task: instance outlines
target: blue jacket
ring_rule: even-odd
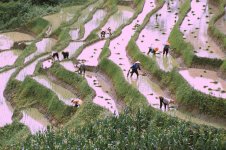
[[[133,64],[131,67],[131,69],[136,70],[138,69],[141,70],[140,67],[141,66],[137,63]]]

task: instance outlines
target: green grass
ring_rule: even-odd
[[[28,136],[30,132],[27,127],[26,127],[22,124],[16,121],[15,120],[12,124],[4,126],[5,127],[0,128],[0,149],[7,149],[6,147],[10,145],[12,145],[16,144],[16,142],[20,143],[21,142],[25,141],[25,140]]]
[[[44,19],[39,17],[39,18],[36,19],[28,23],[24,28],[28,29],[29,30],[37,35],[38,35],[43,32],[43,30],[49,26],[50,25],[48,21]]]
[[[10,80],[10,81],[7,86],[6,91],[6,95],[8,95],[9,100],[16,108],[20,110],[31,107],[34,107],[40,110],[42,113],[50,115],[52,118],[56,119],[57,122],[62,122],[68,119],[76,110],[74,107],[65,105],[62,101],[60,101],[55,93],[48,89],[31,78],[30,77],[26,77],[24,81],[22,83],[14,79]]]
[[[213,97],[197,91],[193,89],[181,75],[175,70],[169,73],[167,73],[161,70],[154,60],[147,56],[142,53],[141,52],[135,42],[134,39],[131,39],[128,45],[127,50],[128,54],[133,60],[140,61],[142,65],[142,68],[146,70],[159,80],[162,87],[168,87],[171,93],[175,95],[177,102],[183,106],[187,107],[189,109],[196,109],[200,111],[200,113],[204,113],[210,115],[226,118],[226,101],[220,98]]]
[[[225,130],[217,129],[205,126],[201,126],[187,122],[181,121],[174,117],[170,117],[165,114],[148,109],[144,109],[138,110],[135,115],[129,108],[125,113],[121,114],[118,118],[114,117],[99,120],[94,123],[87,124],[81,128],[77,128],[73,131],[63,130],[56,132],[49,130],[44,134],[38,134],[38,135],[29,137],[25,142],[19,143],[15,148],[21,148],[22,146],[26,149],[44,149],[48,148],[53,149],[224,149],[226,146],[225,134],[226,135]]]
[[[132,109],[136,110],[136,109],[145,107],[148,105],[147,101],[144,96],[141,95],[137,89],[131,86],[125,79],[123,73],[119,67],[111,61],[106,58],[102,59],[99,65],[100,70],[106,74],[112,81],[117,97],[117,99],[122,100],[126,105],[131,107]]]
[[[81,76],[73,72],[71,72],[65,69],[59,64],[55,63],[52,68],[48,71],[59,80],[71,86],[78,92],[79,92],[80,98],[81,99],[85,102],[84,103],[78,110],[75,115],[73,115],[69,122],[65,124],[66,128],[78,127],[88,123],[91,122],[95,121],[97,118],[101,118],[106,111],[102,108],[99,106],[95,105],[92,101],[95,95],[94,91],[90,88],[86,80]]]

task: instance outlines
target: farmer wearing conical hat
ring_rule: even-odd
[[[141,70],[140,66],[140,62],[138,61],[134,63],[130,68],[130,69],[128,73],[127,75],[128,77],[129,73],[131,73],[131,78],[134,72],[135,73],[136,73],[138,79],[139,74],[137,69]],[[133,71],[130,72],[131,69]]]
[[[170,43],[168,42],[167,42],[164,47],[163,50],[163,57],[165,53],[167,57],[170,47]]]
[[[150,52],[154,54],[154,55],[158,53],[156,52],[160,49],[156,48],[153,49],[152,47],[151,47],[149,47],[149,50],[147,54],[148,56]]]

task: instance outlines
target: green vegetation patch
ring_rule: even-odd
[[[174,117],[170,117],[165,114],[148,109],[139,110],[136,114],[132,113],[130,109],[128,109],[117,118],[115,117],[107,118],[103,120],[99,120],[94,123],[88,124],[74,131],[61,130],[56,133],[50,130],[49,130],[44,134],[38,134],[38,135],[29,137],[25,142],[16,146],[18,148],[22,147],[26,149],[48,149],[46,148],[55,149],[224,149],[226,146],[225,136],[226,134],[225,130],[217,129],[205,126],[201,126],[181,121]]]

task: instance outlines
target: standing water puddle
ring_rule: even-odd
[[[180,29],[184,34],[184,38],[194,46],[195,54],[200,57],[214,58],[223,59],[225,58],[225,55],[217,44],[213,40],[208,34],[208,25],[210,20],[213,16],[214,15],[212,14],[217,12],[217,8],[210,4],[209,5],[207,0],[195,1],[197,0],[192,0],[191,5],[191,9],[190,11],[185,18],[180,28]]]
[[[79,31],[81,30],[77,29],[72,29],[74,30],[70,30],[69,34],[70,34],[72,40],[77,40],[79,36]]]
[[[30,130],[32,134],[34,134],[40,131],[41,132],[45,131],[48,128],[46,127],[51,125],[48,120],[44,117],[44,115],[40,113],[37,109],[32,108],[27,110],[26,110],[22,112],[23,114],[23,118],[19,121],[22,123],[27,126]]]
[[[72,105],[71,100],[77,98],[77,96],[73,94],[73,93],[66,89],[54,83],[47,78],[47,77],[41,75],[39,76],[33,77],[33,79],[34,79],[39,83],[53,91],[58,96],[61,101],[62,101],[67,105]]]
[[[187,81],[193,88],[206,94],[208,94],[212,96],[226,99],[226,81],[218,77],[216,72],[207,70],[190,68],[192,69],[186,70],[184,70],[180,71],[180,73]]]
[[[109,32],[107,30],[110,26],[111,32],[112,33],[117,30],[118,27],[125,23],[133,16],[134,12],[134,10],[129,7],[122,6],[118,6],[118,11],[109,18],[107,22],[101,30],[105,31],[108,35],[105,36],[109,38]]]
[[[7,66],[13,65],[16,60],[21,53],[21,51],[13,50],[8,51],[0,52],[0,68]]]
[[[32,59],[36,56],[40,55],[42,53],[51,51],[52,47],[56,44],[56,40],[51,38],[45,38],[40,41],[36,43],[36,48],[37,48],[35,52],[31,54],[27,57],[25,58],[25,62],[23,63],[26,63]]]
[[[4,94],[3,94],[9,80],[11,75],[12,75],[15,70],[16,69],[12,69],[12,70],[7,71],[0,74],[0,82],[1,80],[0,87],[0,115],[1,113],[0,122],[0,127],[2,127],[6,125],[7,124],[13,123],[12,122],[12,120],[13,110],[11,106],[6,100],[4,96]]]
[[[5,33],[1,33],[0,36],[0,50],[4,50],[9,49],[13,46],[14,42],[26,41],[30,41],[34,40],[34,36],[33,38],[31,35],[19,32],[7,32]]]
[[[37,64],[40,60],[45,58],[49,56],[48,55],[44,55],[46,56],[43,56],[39,58],[27,66],[26,66],[21,70],[20,71],[18,75],[16,77],[17,80],[22,81],[24,80],[26,76],[31,75],[34,73],[35,69],[35,68]]]
[[[65,22],[69,22],[75,15],[78,11],[80,7],[81,6],[70,6],[72,7],[68,7],[62,8],[60,12],[52,15],[44,16],[43,18],[51,23],[52,26],[50,30],[49,28],[48,34],[50,34],[58,28],[61,24]]]
[[[97,66],[98,64],[98,59],[101,52],[105,44],[105,40],[103,40],[98,42],[97,42],[85,48],[82,52],[78,57],[77,60],[85,60],[85,65],[90,66]]]
[[[69,58],[72,58],[76,52],[83,44],[83,42],[70,42],[68,46],[64,49],[65,52],[69,52]],[[60,57],[60,60],[64,59],[63,58],[63,56],[61,53],[59,57]]]
[[[113,113],[113,114],[117,116],[119,115],[118,110],[116,106],[115,100],[108,94],[109,89],[110,90],[106,83],[104,84],[105,81],[100,78],[96,77],[98,76],[94,74],[96,73],[87,72],[85,76],[86,79],[90,87],[96,92],[96,96],[93,100],[94,103],[103,107],[107,109]]]
[[[101,22],[102,21],[103,21],[107,13],[105,12],[107,11],[100,9],[102,10],[97,10],[93,16],[92,20],[91,20],[87,23],[84,25],[85,30],[84,37],[83,36],[82,40],[85,40],[89,35],[92,31],[93,30],[99,26]]]
[[[131,37],[135,32],[134,29],[133,31],[134,27],[137,23],[142,23],[147,14],[153,9],[155,8],[154,0],[146,0],[143,11],[139,15],[132,23],[124,28],[120,36],[111,41],[110,46],[111,54],[109,58],[111,60],[119,66],[123,71],[123,73],[128,82],[132,84],[135,87],[146,97],[148,101],[153,107],[158,108],[159,108],[159,100],[158,98],[161,94],[163,97],[164,93],[163,92],[158,85],[154,83],[146,76],[142,76],[140,75],[138,79],[134,79],[136,78],[136,74],[134,74],[132,78],[127,78],[127,73],[132,64],[127,56],[126,51],[126,47]],[[142,69],[142,64],[141,67]]]
[[[86,73],[85,77],[90,87],[96,92],[96,96],[93,100],[93,102],[107,109],[116,115],[118,115],[119,114],[116,105],[114,98],[111,98],[113,97],[109,95],[109,92],[112,91],[111,88],[107,82],[106,84],[106,81],[99,76],[98,77],[95,73],[87,72]],[[66,69],[72,72],[78,71],[77,70],[74,66],[74,64],[70,61],[66,62],[61,62],[61,65]]]
[[[226,35],[226,6],[225,9],[225,15],[218,20],[215,25],[216,25],[216,26],[220,31]]]
[[[88,17],[91,11],[92,13],[93,9],[101,5],[104,1],[103,0],[99,0],[93,4],[89,5],[87,8],[83,9],[81,13],[79,18],[78,19],[71,27],[72,28],[80,28],[81,24],[85,23],[84,22]]]
[[[178,19],[178,11],[182,3],[182,1],[177,0],[173,1],[167,0],[162,8],[157,12],[150,17],[150,21],[149,22],[146,26],[141,32],[136,42],[138,46],[141,51],[142,52],[146,54],[148,52],[149,48],[150,47],[155,48],[159,48],[158,54],[154,55],[150,52],[150,57],[154,59],[162,70],[167,71],[168,71],[172,70],[174,66],[178,66],[175,60],[170,55],[166,57],[162,55],[163,50],[164,46],[168,39],[171,31]]]

